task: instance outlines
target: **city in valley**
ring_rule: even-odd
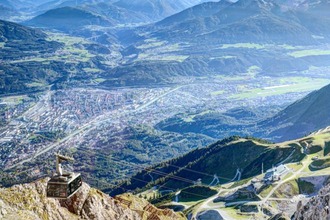
[[[41,162],[35,163],[39,157],[43,161],[47,158],[52,158],[53,152],[64,151],[72,154],[81,159],[79,154],[85,151],[94,152],[94,157],[106,156],[110,159],[124,161],[128,164],[115,164],[120,167],[122,178],[137,171],[129,167],[129,163],[138,163],[142,166],[158,162],[156,149],[165,150],[166,154],[162,155],[165,159],[183,154],[193,148],[202,147],[224,137],[210,137],[198,134],[192,138],[190,133],[176,134],[172,132],[163,131],[155,128],[157,124],[165,120],[178,115],[188,122],[193,121],[195,116],[215,112],[224,112],[236,108],[246,108],[259,110],[254,123],[271,116],[291,103],[301,98],[309,92],[322,87],[328,83],[330,79],[322,78],[294,77],[281,78],[255,77],[252,73],[241,77],[183,78],[177,80],[183,82],[172,86],[143,88],[126,87],[107,90],[88,88],[75,88],[64,90],[50,90],[46,92],[27,95],[2,97],[0,103],[3,117],[0,138],[1,167],[9,173],[13,170],[19,173],[23,166],[25,175],[15,175],[13,182],[18,181],[22,178],[43,176],[52,172],[51,162],[45,169]],[[153,142],[153,147],[148,142],[149,134],[144,137],[134,137],[131,128],[140,129],[159,139],[159,146]],[[129,152],[134,139],[140,139],[139,145],[141,153]],[[77,166],[83,171],[85,166],[84,161],[80,161]],[[185,148],[178,150],[182,143],[188,143]],[[92,169],[96,162],[86,162]],[[163,149],[163,145],[171,145],[167,150]],[[116,152],[127,152],[122,154],[116,154]],[[111,178],[106,180],[111,182]]]

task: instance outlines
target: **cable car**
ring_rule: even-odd
[[[79,190],[82,185],[82,181],[80,173],[72,173],[74,172],[67,173],[63,173],[62,167],[61,166],[61,162],[66,161],[73,161],[74,159],[70,157],[64,156],[59,154],[55,154],[56,156],[56,174],[48,181],[47,186],[47,198],[67,199],[71,197],[73,195]]]

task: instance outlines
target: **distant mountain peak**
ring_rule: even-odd
[[[89,11],[79,8],[68,6],[64,7],[58,8],[50,10],[26,22],[29,25],[45,27],[50,28],[55,28],[61,30],[69,30],[73,29],[73,30],[86,25],[88,25],[112,26],[113,22],[99,15]]]
[[[92,14],[94,15],[92,12],[89,12],[85,10],[78,8],[70,6],[64,6],[64,7],[53,9],[46,12],[45,14],[57,16],[76,16],[84,14]],[[73,13],[71,14],[66,14],[68,13]],[[99,16],[97,15],[95,15],[95,16]],[[75,14],[78,13],[80,14]]]

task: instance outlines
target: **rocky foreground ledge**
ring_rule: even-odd
[[[130,194],[124,194],[113,198],[96,189],[90,187],[88,184],[84,183],[79,191],[68,200],[63,200],[51,199],[46,197],[46,186],[48,179],[44,179],[31,183],[18,185],[8,188],[0,188],[0,219],[15,220],[23,219],[26,220],[36,220],[40,219],[59,220],[87,219],[108,220],[128,220],[132,219],[137,220],[141,219],[146,220],[166,220],[175,219],[182,220],[187,218],[181,213],[176,213],[169,209],[159,209],[147,202],[146,200],[138,198]]]
[[[297,206],[297,210],[292,217],[292,219],[303,219],[318,220],[322,219],[326,220],[330,219],[330,205],[329,207],[330,199],[330,184],[329,184],[323,188],[319,191],[318,195],[314,196],[304,205],[302,205],[302,202],[299,202]]]

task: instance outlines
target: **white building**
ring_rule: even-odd
[[[273,168],[266,171],[264,178],[264,182],[272,182],[280,180],[282,176],[283,176],[289,172],[289,171],[288,167],[282,164],[276,167],[273,167]]]

